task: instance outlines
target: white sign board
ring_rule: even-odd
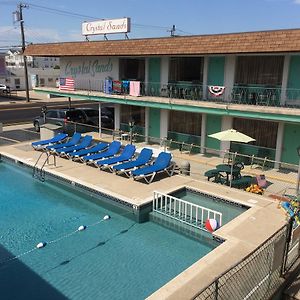
[[[91,35],[104,34],[121,33],[125,33],[130,32],[130,18],[123,18],[121,19],[117,19],[103,20],[91,22],[86,22],[82,23],[82,35]]]

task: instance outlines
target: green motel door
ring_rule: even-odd
[[[148,86],[151,90],[153,95],[159,96],[160,86],[160,76],[161,62],[160,58],[149,58],[149,59],[148,82],[149,80]]]
[[[149,111],[149,137],[150,141],[154,138],[153,140],[157,140],[157,138],[160,138],[160,109],[154,108],[150,108]]]

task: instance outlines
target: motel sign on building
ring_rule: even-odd
[[[122,33],[126,33],[130,32],[130,18],[122,18],[120,19],[101,20],[92,22],[86,22],[82,23],[82,35],[86,35],[84,36],[91,35],[105,34]]]

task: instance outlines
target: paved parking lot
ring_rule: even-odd
[[[10,126],[4,127],[2,132],[0,134],[0,146],[7,145],[12,145],[21,142],[36,140],[40,137],[39,133],[35,132],[35,131],[31,124],[23,124],[25,125]]]

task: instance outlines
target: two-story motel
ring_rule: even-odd
[[[75,91],[60,91],[54,88],[37,87],[36,91],[73,98],[81,97],[101,103],[108,102],[115,106],[115,129],[127,129],[129,121],[133,118],[138,131],[150,139],[167,137],[171,139],[199,145],[203,152],[205,148],[224,149],[229,145],[208,137],[209,134],[230,128],[234,128],[256,139],[256,141],[248,145],[235,145],[235,151],[247,154],[252,154],[289,163],[297,164],[299,159],[296,149],[300,144],[300,29],[239,33],[125,40],[113,40],[38,44],[28,45],[24,55],[37,56],[60,57],[61,77],[72,77],[75,81]],[[131,96],[123,89],[107,93],[105,85],[107,78],[111,78],[117,84],[133,80],[140,82],[140,96]],[[217,86],[221,92],[215,94],[210,92],[210,86]]]

